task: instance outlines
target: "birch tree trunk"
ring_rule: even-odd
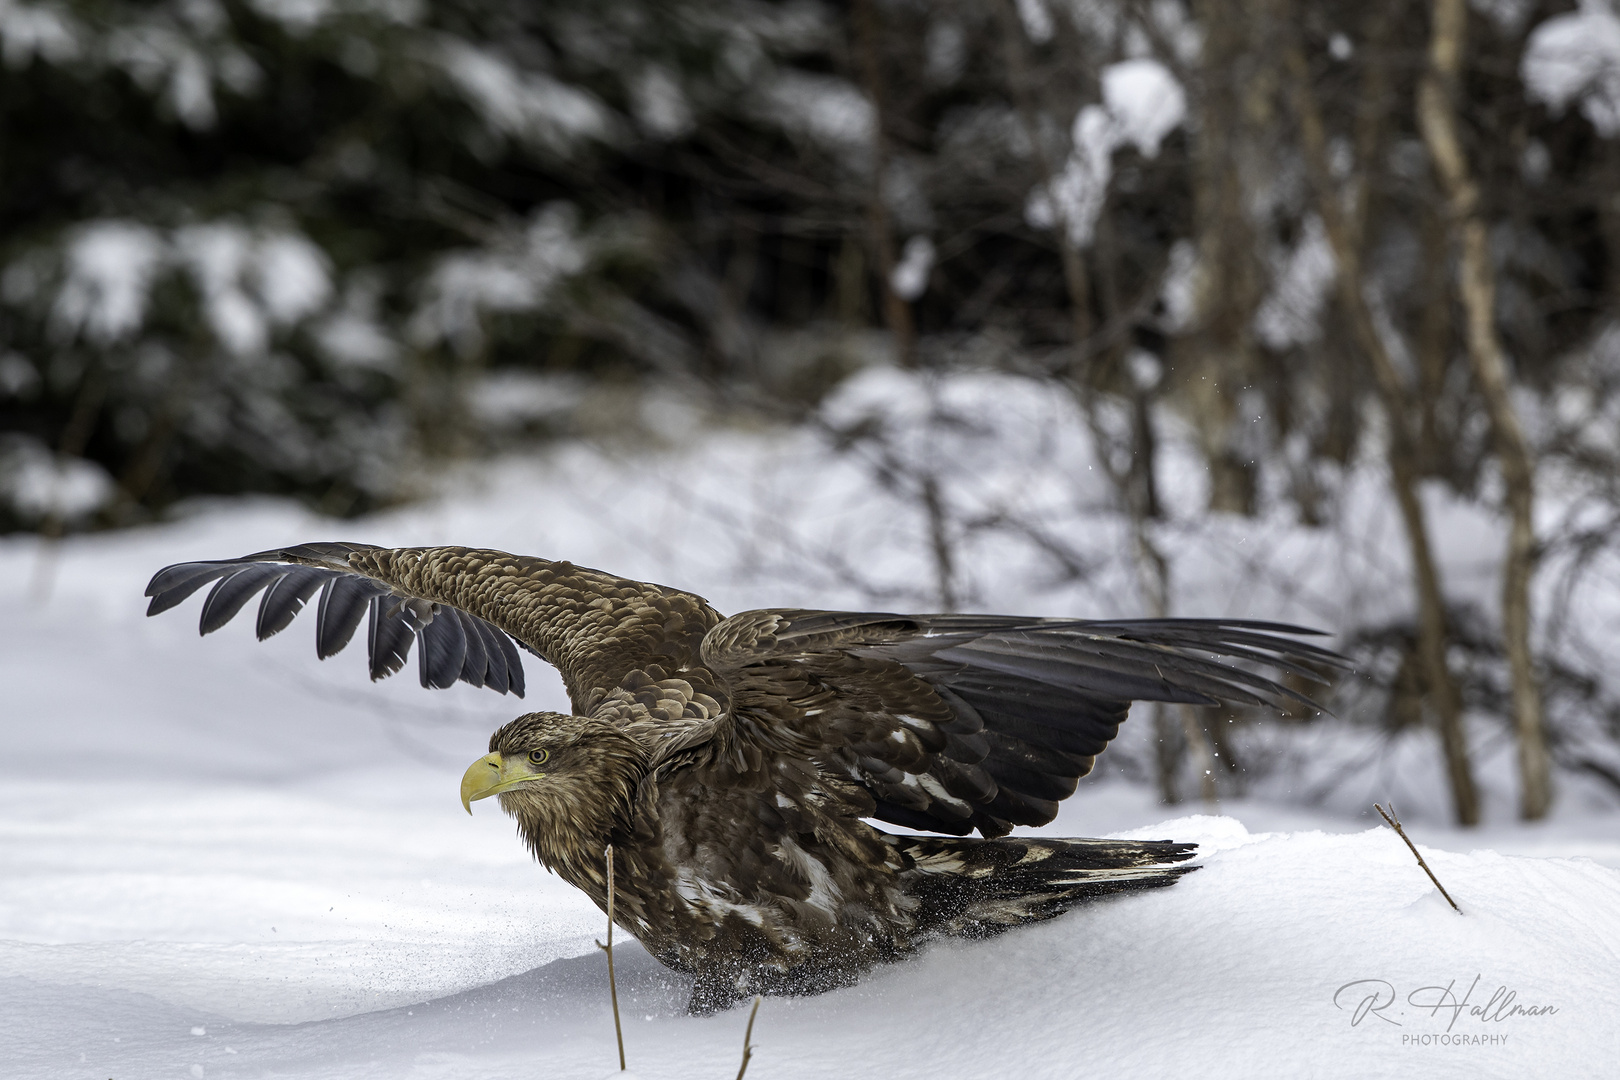
[[[896,290],[892,278],[896,263],[894,243],[885,191],[885,176],[888,165],[886,110],[878,17],[873,0],[856,0],[853,12],[857,52],[863,86],[873,108],[870,152],[872,173],[867,208],[869,244],[879,280],[885,322],[892,335],[897,363],[902,367],[915,367],[915,335],[910,304]]]
[[[1418,87],[1418,123],[1446,199],[1451,231],[1459,252],[1458,288],[1466,317],[1467,350],[1472,369],[1487,408],[1511,522],[1502,580],[1503,637],[1511,669],[1513,706],[1521,784],[1521,816],[1530,821],[1546,816],[1551,800],[1550,766],[1543,721],[1541,696],[1530,646],[1531,615],[1529,589],[1537,553],[1533,521],[1534,466],[1528,441],[1511,400],[1509,374],[1495,323],[1495,283],[1478,188],[1471,176],[1460,133],[1455,101],[1466,33],[1467,0],[1434,0],[1428,65]]]
[[[1290,73],[1293,104],[1299,120],[1301,140],[1318,210],[1334,253],[1339,300],[1373,369],[1375,383],[1389,426],[1387,453],[1393,487],[1409,543],[1418,611],[1418,642],[1432,708],[1438,723],[1458,823],[1471,826],[1479,822],[1479,804],[1462,721],[1461,697],[1446,658],[1447,632],[1442,588],[1418,488],[1417,443],[1406,404],[1412,394],[1376,328],[1362,279],[1360,250],[1365,198],[1365,170],[1370,154],[1357,163],[1347,198],[1342,197],[1329,168],[1326,134],[1303,48],[1296,34],[1291,34],[1285,48],[1285,61]],[[1377,140],[1363,136],[1358,142],[1376,144]]]

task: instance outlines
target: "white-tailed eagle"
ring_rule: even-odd
[[[607,908],[604,847],[615,847],[615,920],[665,964],[696,977],[692,1008],[709,1011],[756,992],[809,992],[843,984],[874,963],[900,957],[932,934],[981,935],[1060,913],[1088,897],[1173,884],[1195,846],[1166,841],[1006,838],[1012,827],[1047,824],[1116,733],[1133,699],[1203,705],[1307,699],[1231,660],[1321,681],[1316,667],[1339,665],[1338,655],[1284,636],[1310,633],[1295,627],[1243,621],[1172,619],[1110,621],[760,609],[725,618],[697,595],[540,558],[453,547],[390,549],[328,542],[163,569],[149,583],[150,615],[170,609],[209,583],[200,631],[218,630],[259,593],[258,638],[279,632],[317,595],[317,653],[322,659],[344,648],[364,618],[372,679],[399,671],[415,643],[423,687],[447,687],[458,681],[523,696],[521,645],[561,671],[573,714],[529,713],[501,727],[461,781],[464,804],[496,794],[539,861]],[[890,835],[867,818],[942,835]]]

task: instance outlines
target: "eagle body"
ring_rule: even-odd
[[[200,619],[203,634],[219,628],[259,593],[258,636],[279,632],[317,594],[317,655],[340,651],[365,617],[372,678],[398,671],[415,643],[423,686],[446,687],[458,680],[522,695],[522,663],[513,642],[553,664],[563,676],[573,714],[529,713],[498,729],[462,781],[463,803],[495,795],[538,860],[608,910],[607,846],[614,849],[614,919],[666,965],[695,977],[692,1009],[708,1012],[754,992],[813,992],[844,984],[874,964],[899,958],[938,933],[977,936],[1055,915],[1092,896],[1173,884],[1195,848],[1178,843],[1007,837],[1013,826],[1048,823],[1138,699],[1204,704],[1307,699],[1231,660],[1312,678],[1337,655],[1282,635],[1309,631],[1262,623],[1192,620],[1089,621],[772,609],[724,617],[698,596],[557,561],[456,547],[386,549],[354,544],[312,544],[218,562],[176,564],[157,573],[147,591],[155,615],[213,582]],[[944,835],[897,835],[876,827],[873,820]]]

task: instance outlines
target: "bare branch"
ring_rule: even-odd
[[[598,947],[607,953],[611,997],[620,1067],[621,1072],[626,1070],[626,1063],[622,1032],[622,1025],[618,1004],[612,947],[614,919],[614,887],[613,848],[610,843],[605,849],[607,890],[607,912],[609,921],[607,935],[607,943],[597,942]]]
[[[1460,909],[1430,868],[1404,830],[1398,818],[1394,817],[1392,802],[1388,813],[1381,805],[1374,803],[1375,809],[1390,827],[1396,831],[1412,852],[1418,863],[1453,909],[1461,914]]]
[[[746,1028],[742,1060],[736,1080],[742,1080],[752,1056],[751,1036],[754,1023],[762,998],[756,995]]]

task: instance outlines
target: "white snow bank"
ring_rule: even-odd
[[[336,535],[386,542],[459,541],[562,554],[646,577],[689,580],[724,606],[844,599],[812,576],[765,588],[772,562],[750,564],[692,529],[673,494],[656,536],[593,521],[592,485],[570,488],[555,460],[543,481],[528,473],[387,518],[338,526],[278,502],[229,503],[170,526],[68,540],[44,564],[32,537],[0,541],[0,683],[0,1058],[7,1078],[606,1076],[615,1062],[601,959],[591,942],[603,921],[583,897],[537,869],[498,812],[466,818],[454,795],[462,766],[483,752],[489,730],[521,711],[564,704],[550,671],[531,662],[525,702],[469,689],[426,693],[408,673],[369,687],[358,654],[315,663],[305,622],[260,645],[245,619],[202,641],[195,637],[196,601],[158,620],[142,618],[144,580],[160,564]],[[1196,1075],[1213,1077],[1598,1075],[1616,1048],[1605,1009],[1620,987],[1620,831],[1613,816],[1569,814],[1533,828],[1507,824],[1468,834],[1408,822],[1466,914],[1447,909],[1394,834],[1351,818],[1252,801],[1172,821],[1143,789],[1089,780],[1046,833],[1164,837],[1200,842],[1202,869],[1169,890],[1097,904],[988,942],[948,942],[825,997],[765,1002],[749,1077]],[[731,1075],[740,1049],[743,1012],[698,1021],[681,1015],[686,989],[631,944],[619,954],[630,1063],[641,1078]],[[1475,1016],[1499,989],[1547,1015]],[[1458,1015],[1428,1007],[1440,987],[1468,1003]],[[817,514],[833,497],[804,487],[798,512]]]
[[[1297,1077],[1596,1075],[1614,1040],[1604,1004],[1620,991],[1620,873],[1583,861],[1425,850],[1425,856],[1466,910],[1461,917],[1446,907],[1393,832],[1248,834],[1233,818],[1191,816],[1130,832],[1204,843],[1203,868],[1171,889],[1103,902],[987,942],[939,942],[915,960],[869,974],[856,987],[811,999],[767,999],[760,1012],[751,1077],[1070,1077],[1082,1075]],[[207,1076],[422,1077],[590,1076],[607,1074],[614,1059],[602,959],[584,937],[569,941],[578,955],[455,994],[392,995],[397,1006],[301,1024],[254,1023],[244,986],[314,1016],[348,1012],[364,977],[433,983],[447,955],[424,947],[421,927],[404,926],[386,940],[202,946],[175,941],[8,945],[0,955],[10,978],[0,978],[0,1053],[21,1076],[164,1076],[197,1063]],[[744,1018],[741,1010],[703,1021],[680,1015],[685,988],[630,945],[619,955],[629,1059],[640,1077],[707,1077],[734,1064]],[[539,960],[538,942],[559,942],[548,912],[570,903],[536,887],[529,931],[463,939],[462,966]],[[331,844],[318,833],[271,842],[263,867],[298,866]],[[374,892],[403,852],[352,852],[349,872]],[[259,848],[265,829],[232,827],[232,797],[222,796],[227,814],[212,840],[242,856]],[[233,868],[202,864],[185,877],[200,895],[234,891]],[[288,894],[263,897],[251,919],[262,922],[275,904],[309,907]],[[452,876],[439,851],[420,851],[424,871]],[[366,810],[329,808],[339,821]]]

